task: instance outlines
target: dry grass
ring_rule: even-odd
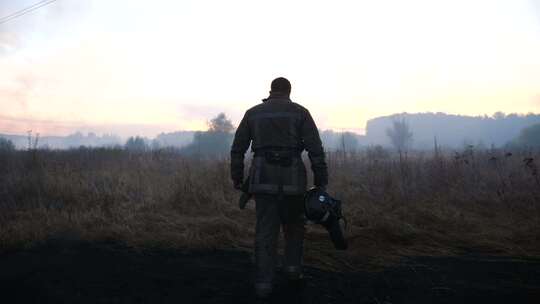
[[[29,246],[52,237],[84,239],[109,239],[122,241],[134,247],[213,248],[251,248],[254,231],[254,215],[253,202],[248,210],[240,211],[237,206],[238,193],[230,186],[228,160],[187,158],[172,152],[158,152],[135,154],[120,150],[82,149],[67,151],[34,151],[0,152],[0,250]],[[540,255],[540,187],[534,157],[530,152],[509,156],[500,151],[466,151],[458,155],[414,153],[401,160],[382,151],[369,150],[352,154],[334,153],[328,155],[331,179],[330,192],[344,201],[345,211],[349,221],[348,234],[351,249],[345,253],[333,250],[324,231],[316,227],[308,227],[306,247],[306,262],[327,268],[348,269],[384,263],[404,255],[433,254],[456,254],[466,252],[536,256]]]

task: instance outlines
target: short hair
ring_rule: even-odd
[[[287,94],[291,92],[291,86],[290,81],[283,77],[279,77],[275,79],[274,79],[271,84],[271,92],[274,93],[278,92],[283,93],[287,93]]]

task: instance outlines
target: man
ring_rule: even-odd
[[[244,177],[244,155],[250,145],[254,156],[249,170],[248,193],[253,194],[256,202],[256,213],[255,262],[256,266],[255,281],[255,291],[257,296],[263,298],[271,295],[275,273],[277,250],[277,243],[281,223],[283,227],[285,244],[284,272],[290,280],[302,279],[302,264],[304,229],[303,200],[307,185],[306,170],[301,157],[302,150],[307,150],[314,176],[315,187],[327,187],[328,177],[325,156],[318,130],[308,110],[290,100],[291,84],[287,79],[281,77],[272,81],[270,95],[263,103],[253,107],[246,112],[236,132],[231,151],[231,176],[236,189],[241,189]]]

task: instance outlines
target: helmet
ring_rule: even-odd
[[[305,212],[306,219],[312,222],[320,224],[324,223],[328,221],[338,220],[343,217],[341,211],[341,201],[336,199],[332,198],[327,192],[320,188],[314,187],[307,191],[304,198]]]
[[[340,223],[341,218],[346,226],[346,221],[342,214],[341,207],[341,201],[333,198],[323,189],[319,188],[311,188],[305,195],[304,201],[305,207],[305,215],[308,221],[320,224],[327,229],[335,248],[339,250],[346,250],[348,246]]]

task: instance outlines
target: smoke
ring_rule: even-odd
[[[4,115],[2,119],[2,129],[16,130],[14,125],[19,124],[25,126],[53,131],[63,131],[71,127],[63,126],[53,127],[50,122],[39,121],[9,120],[9,125],[6,116],[15,117],[31,117],[36,110],[35,106],[39,99],[33,99],[49,84],[42,81],[50,78],[50,72],[43,68],[50,64],[47,59],[31,57],[33,53],[38,53],[40,45],[35,45],[35,41],[39,41],[45,39],[53,41],[58,37],[63,37],[66,33],[83,24],[85,13],[89,8],[92,1],[70,0],[59,0],[29,13],[13,19],[0,25],[0,113]],[[13,14],[36,3],[36,0],[9,1],[0,0],[0,18]],[[28,48],[32,52],[25,52]]]

